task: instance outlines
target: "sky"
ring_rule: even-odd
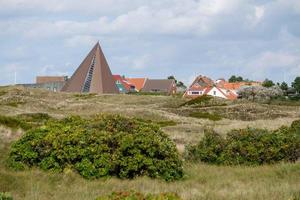
[[[189,85],[197,75],[205,75],[214,79],[223,78],[228,78],[233,74],[242,76],[249,79],[262,81],[266,78],[279,82],[285,81],[289,83],[293,81],[296,76],[300,76],[300,0],[295,0],[150,0],[12,0],[0,0],[0,85],[14,84],[16,73],[17,83],[32,83],[38,75],[71,75],[98,40],[113,73],[132,77],[165,78],[170,75],[174,75],[178,79]]]

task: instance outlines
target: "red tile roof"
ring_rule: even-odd
[[[125,78],[125,80],[134,85],[137,91],[139,91],[143,88],[147,78]]]

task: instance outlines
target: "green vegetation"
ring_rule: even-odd
[[[244,77],[232,75],[228,80],[228,82],[232,83],[236,82],[240,82],[244,81],[243,78]]]
[[[288,84],[285,82],[281,82],[283,83],[279,84],[280,88],[284,91],[287,91],[288,89]]]
[[[0,115],[0,125],[1,125],[14,129],[19,129],[28,130],[34,127],[40,126],[41,125],[51,118],[48,114],[42,113],[23,113],[25,114],[21,114],[15,117],[8,116],[4,116]]]
[[[273,81],[268,79],[265,79],[263,83],[262,82],[262,86],[267,88],[271,87],[275,85]]]
[[[157,125],[161,127],[174,126],[178,125],[176,124],[178,123],[172,120],[146,120],[139,118],[135,118],[135,120],[137,120],[141,122],[148,123],[156,124]]]
[[[7,91],[1,90],[0,92],[0,96],[4,96],[3,95],[7,94]]]
[[[209,104],[210,100],[214,99],[213,98],[212,96],[205,95],[201,95],[203,96],[200,96],[196,98],[190,100],[180,105],[183,106],[205,106]]]
[[[251,128],[235,130],[230,131],[225,138],[221,136],[213,131],[206,131],[203,139],[196,145],[192,145],[187,147],[186,157],[191,160],[206,162],[214,164],[237,165],[243,164],[248,165],[253,165],[270,164],[282,161],[295,162],[300,158],[300,121],[294,121],[290,127],[282,127],[274,131],[269,131],[261,129],[253,129]]]
[[[165,92],[145,92],[142,91],[138,92],[130,92],[127,94],[141,96],[145,95],[154,96],[167,96],[169,95]]]
[[[300,106],[300,97],[296,98],[298,97],[291,97],[287,98],[285,97],[276,97],[278,98],[273,98],[267,103],[270,105],[276,105],[291,106]]]
[[[88,93],[84,94],[85,93],[81,94],[74,94],[74,98],[75,97],[78,99],[85,99],[83,100],[88,99],[94,98],[97,94],[95,93]]]
[[[113,192],[111,195],[97,198],[96,200],[181,200],[181,198],[177,195],[173,193],[162,193],[157,195],[149,194],[145,195],[138,192],[130,191],[126,192]]]
[[[197,111],[199,112],[192,112],[188,115],[191,117],[197,118],[208,119],[213,121],[217,121],[222,120],[222,116],[218,114],[214,113],[213,114],[206,112],[201,112]]]
[[[0,125],[1,125],[14,129],[23,128],[21,129],[27,130],[31,128],[30,124],[26,123],[25,121],[15,117],[4,116],[0,115]]]
[[[107,115],[99,115],[94,119],[86,120],[79,117],[71,117],[59,121],[55,120],[51,120],[42,127],[30,130],[19,140],[12,145],[8,163],[10,167],[21,170],[30,167],[37,166],[44,170],[48,170],[61,172],[67,170],[73,170],[77,172],[85,178],[97,178],[111,176],[116,176],[120,178],[133,178],[137,176],[148,176],[152,178],[162,178],[168,181],[179,179],[183,176],[183,172],[182,163],[180,159],[174,143],[155,125],[119,116]]]
[[[292,82],[292,86],[299,94],[300,92],[300,76],[299,76],[295,78],[294,82]]]
[[[8,193],[6,193],[0,192],[0,200],[13,200],[12,196]]]

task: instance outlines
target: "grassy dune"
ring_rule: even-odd
[[[0,191],[7,191],[12,193],[14,199],[36,200],[41,199],[69,199],[76,200],[82,199],[91,200],[100,195],[122,190],[135,190],[146,193],[177,192],[184,200],[217,199],[287,199],[300,199],[300,163],[290,164],[283,163],[279,164],[254,167],[236,166],[217,166],[202,164],[185,163],[184,167],[186,175],[184,180],[168,183],[161,180],[153,180],[145,177],[141,177],[133,180],[123,180],[112,178],[88,181],[70,171],[58,174],[33,169],[21,172],[15,172],[5,167],[5,160],[8,154],[10,144],[23,134],[23,130],[13,130],[6,127],[0,126]],[[140,117],[146,120],[171,120],[176,122],[176,126],[167,126],[162,129],[172,138],[181,152],[183,152],[185,144],[197,142],[202,137],[204,129],[208,127],[213,128],[223,134],[234,128],[244,128],[248,126],[260,128],[275,129],[283,125],[289,125],[294,120],[300,117],[300,106],[293,106],[263,105],[251,102],[224,102],[222,106],[198,108],[179,107],[185,100],[179,97],[124,95],[80,95],[46,92],[48,91],[9,87],[1,87],[0,92],[0,115],[13,116],[25,113],[47,113],[53,117],[60,118],[70,115],[79,115],[88,117],[98,113],[116,113],[128,116]],[[186,112],[194,111],[219,112],[224,115],[222,120],[216,121],[187,117]]]

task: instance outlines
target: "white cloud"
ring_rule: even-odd
[[[131,9],[124,9],[121,14],[109,16],[103,15],[99,12],[98,18],[85,21],[71,20],[64,20],[60,19],[56,20],[40,19],[25,19],[21,18],[3,22],[0,22],[1,29],[5,31],[1,34],[21,33],[28,38],[44,38],[84,34],[84,35],[97,34],[118,34],[122,31],[122,34],[164,34],[205,36],[215,30],[222,20],[228,19],[233,17],[237,17],[241,14],[246,16],[247,13],[241,13],[240,8],[248,7],[249,5],[236,0],[225,0],[221,1],[217,0],[203,0],[199,1],[189,0],[185,1],[165,0],[158,4],[151,3],[135,4],[126,0],[127,4],[134,5]],[[25,4],[23,0],[14,0],[10,3],[3,4],[3,7],[25,9],[28,7],[55,10],[68,9],[68,6],[85,8],[85,4],[79,2],[70,2],[66,0],[59,2],[30,0],[32,1]],[[253,6],[255,9],[242,9],[242,12],[247,11],[256,21],[262,18],[264,11],[262,7]],[[106,1],[95,2],[95,6],[100,8],[112,5],[113,4]],[[117,3],[122,0],[115,0],[114,3]],[[91,5],[93,2],[85,3]],[[250,12],[254,10],[254,14]],[[241,25],[244,26],[244,21]],[[237,28],[238,24],[234,27]]]
[[[90,46],[94,45],[97,40],[97,37],[92,36],[88,35],[76,35],[66,39],[65,41],[65,45],[68,47],[79,47],[77,48],[84,46]]]
[[[149,64],[150,66],[151,56],[149,55],[144,55],[139,57],[138,57],[134,59],[132,63],[131,68],[135,70],[144,70],[146,68],[150,67]]]
[[[255,60],[251,63],[252,66],[262,68],[270,68],[279,67],[283,68],[288,67],[295,65],[300,64],[300,55],[295,55],[283,52],[264,52]]]

